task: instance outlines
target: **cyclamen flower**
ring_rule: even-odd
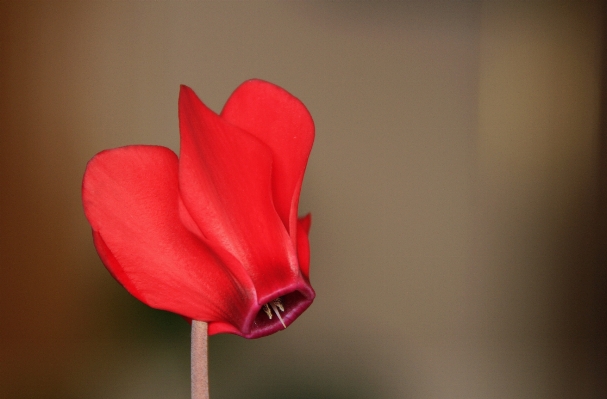
[[[82,192],[85,214],[92,227],[95,247],[108,270],[131,294],[151,307],[170,311],[188,318],[209,323],[209,334],[232,333],[251,338],[265,336],[287,327],[312,303],[315,294],[309,283],[309,241],[310,215],[298,219],[297,214],[300,191],[307,162],[314,138],[314,124],[308,111],[300,101],[279,87],[260,80],[252,80],[244,83],[231,95],[219,116],[207,108],[189,87],[182,86],[179,97],[180,157],[166,147],[137,145],[102,151],[89,162],[84,176]]]

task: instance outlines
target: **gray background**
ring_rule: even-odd
[[[600,2],[473,2],[423,1],[386,3],[256,2],[4,2],[0,3],[0,182],[1,186],[0,341],[0,398],[189,398],[189,330],[182,318],[147,308],[128,295],[110,276],[97,258],[80,202],[80,185],[86,161],[103,149],[130,144],[159,144],[178,150],[177,96],[180,83],[189,85],[216,112],[239,83],[254,76],[278,84],[303,100],[315,119],[317,135],[303,188],[300,211],[313,213],[311,279],[318,296],[313,306],[287,330],[254,342],[223,335],[210,338],[211,398],[601,398],[605,393],[605,300],[604,231],[601,117],[602,30],[606,20]]]

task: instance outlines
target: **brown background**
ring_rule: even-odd
[[[0,3],[0,398],[189,398],[189,329],[179,317],[150,309],[134,300],[109,276],[97,258],[80,202],[80,186],[85,164],[97,151],[127,144],[158,144],[178,149],[177,99],[179,84],[189,84],[210,107],[219,111],[232,90],[247,78],[258,77],[281,85],[306,103],[317,125],[317,137],[303,189],[300,211],[313,213],[311,274],[318,300],[289,330],[254,342],[227,335],[210,338],[211,396],[217,398],[607,398],[606,339],[606,192],[605,47],[602,43],[605,9],[599,2],[481,2],[422,1],[385,3],[224,2]]]

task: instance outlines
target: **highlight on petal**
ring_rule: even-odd
[[[289,234],[294,238],[295,232],[299,194],[306,166],[314,139],[314,124],[311,116],[302,102],[282,88],[265,81],[254,79],[245,82],[236,89],[226,103],[221,113],[223,119],[255,136],[270,148],[272,155],[272,185],[274,205]]]
[[[277,294],[286,286],[293,286],[301,277],[295,248],[273,204],[271,175],[273,164],[269,147],[247,132],[226,122],[202,103],[191,89],[183,86],[179,97],[179,113],[181,140],[179,167],[179,186],[184,205],[213,250],[225,249],[237,259],[249,275],[256,289],[258,299]]]
[[[200,239],[186,229],[181,223],[178,208],[178,160],[173,152],[163,147],[145,146],[132,146],[105,151],[94,157],[89,163],[83,181],[83,201],[85,213],[93,229],[95,244],[104,264],[116,279],[133,295],[149,306],[174,312],[193,319],[205,321],[223,320],[238,326],[243,322],[242,317],[253,305],[254,287],[245,279],[236,279]]]

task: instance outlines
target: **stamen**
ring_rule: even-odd
[[[267,303],[263,305],[263,309],[266,314],[270,320],[271,320],[273,316],[271,311]]]
[[[271,306],[275,313],[278,317],[282,324],[285,329],[286,329],[286,326],[282,318],[279,313],[278,307],[280,307],[283,312],[284,310],[282,304],[277,305],[275,302],[277,301],[272,301],[271,304]]]
[[[282,303],[280,297],[279,297],[275,299],[271,302],[275,305],[280,309],[280,311],[284,312],[284,308]]]
[[[284,307],[280,298],[276,298],[269,303],[264,304],[262,308],[270,320],[273,318],[272,311],[273,309],[274,312],[278,317],[284,328],[286,329],[286,325],[279,312],[279,311],[284,312]],[[270,305],[272,309],[272,310],[270,310]]]

